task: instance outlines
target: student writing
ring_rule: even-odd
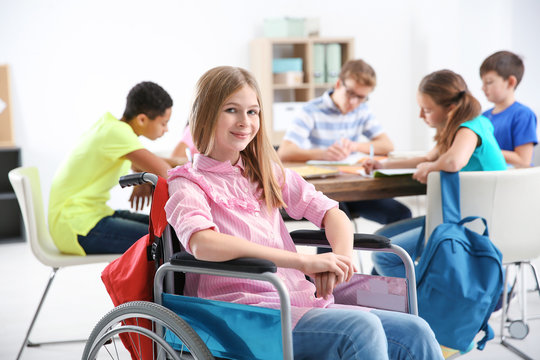
[[[310,101],[302,108],[289,127],[278,149],[278,154],[282,161],[304,162],[308,160],[342,160],[354,152],[373,153],[379,155],[386,155],[393,150],[393,144],[370,107],[368,100],[376,85],[376,74],[372,66],[361,59],[347,61],[343,66],[334,87],[321,96]],[[411,217],[411,212],[405,205],[393,199],[379,199],[375,200],[350,201],[340,203],[340,208],[349,215],[360,216],[382,224],[386,224]]]
[[[425,76],[420,83],[418,90],[417,99],[420,109],[420,117],[425,121],[427,125],[436,129],[435,139],[436,145],[426,156],[402,160],[390,160],[386,162],[381,162],[373,160],[366,160],[364,167],[368,173],[375,169],[386,168],[411,168],[416,167],[416,171],[412,176],[419,181],[426,184],[428,174],[433,171],[445,171],[449,172],[464,171],[485,171],[506,170],[506,165],[502,153],[493,134],[493,127],[488,119],[481,115],[480,104],[469,91],[465,82],[461,76],[450,70],[440,70]],[[386,276],[405,277],[405,271],[403,265],[395,257],[380,253],[374,253],[372,257],[376,272]],[[417,255],[415,251],[420,232],[417,219],[413,219],[408,222],[416,227],[408,228],[407,223],[403,225],[404,232],[391,238],[392,242],[402,247],[415,259]],[[384,235],[384,228],[379,234]]]
[[[423,78],[418,88],[417,99],[420,109],[420,116],[426,124],[436,130],[435,138],[436,146],[424,156],[400,160],[390,160],[383,162],[369,159],[364,162],[364,167],[367,173],[371,173],[374,169],[389,168],[417,168],[412,177],[423,183],[427,183],[427,176],[430,172],[443,170],[448,172],[502,170],[506,169],[504,158],[493,134],[493,127],[487,118],[480,114],[480,104],[469,91],[465,82],[461,76],[449,70],[441,70],[430,74]]]

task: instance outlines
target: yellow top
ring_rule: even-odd
[[[115,212],[106,204],[110,197],[110,191],[118,182],[119,177],[128,173],[131,163],[123,156],[143,147],[130,125],[117,119],[108,112],[100,120],[96,122],[80,140],[78,144],[58,170],[52,183],[49,201],[48,219],[50,232],[56,245],[61,252],[82,255],[87,255],[77,241],[77,235],[86,235],[101,219]]]

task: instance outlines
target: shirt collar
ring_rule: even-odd
[[[234,166],[228,160],[224,162],[219,161],[206,156],[201,154],[195,154],[193,161],[193,168],[200,171],[204,171],[216,173],[221,173],[226,174],[237,173],[239,168],[243,173],[244,167],[245,169],[241,155],[238,161]]]
[[[331,96],[333,94],[334,90],[333,88],[327,91],[322,95],[323,103],[325,106],[326,107],[337,113],[341,115],[342,114],[341,111],[336,105],[332,99]]]

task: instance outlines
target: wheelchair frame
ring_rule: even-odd
[[[197,260],[185,251],[174,255],[157,269],[153,282],[154,302],[158,305],[156,312],[168,318],[165,320],[146,314],[142,317],[158,324],[153,335],[146,329],[137,332],[150,337],[165,348],[162,342],[163,326],[174,321],[169,318],[173,312],[162,306],[162,295],[165,289],[171,285],[167,279],[168,275],[176,272],[223,276],[265,281],[271,283],[277,290],[280,298],[283,356],[284,360],[293,360],[291,313],[289,294],[282,280],[275,274],[277,270],[275,264],[270,261],[262,259],[243,258],[222,262],[213,262]],[[393,253],[400,257],[405,265],[408,303],[408,313],[418,315],[416,292],[416,282],[413,262],[408,253],[398,246],[391,244],[389,239],[383,236],[366,234],[354,234],[354,250],[380,251]],[[107,330],[110,325],[119,319],[118,312],[128,313],[135,316],[140,306],[146,306],[144,301],[139,304],[130,303],[121,305],[112,310],[97,324],[88,341],[83,354],[83,359],[91,359],[90,355],[97,352],[96,347],[106,343],[106,337],[121,331],[117,329]],[[298,230],[290,233],[296,245],[304,245],[322,247],[330,247],[323,230]],[[192,328],[179,316],[175,314],[184,333],[176,335],[185,342],[193,345],[187,346],[191,351],[194,345],[198,351],[201,344],[206,348],[201,350],[202,355],[194,354],[192,358],[201,359],[212,359],[210,352]],[[157,185],[157,175],[146,173],[138,173],[125,176],[120,179],[121,187],[142,184],[146,182]],[[165,258],[169,258],[171,247],[164,249]],[[163,235],[164,238],[171,235],[170,225]],[[121,310],[123,306],[133,304],[129,311]],[[178,358],[173,355],[166,349],[167,353],[173,358]],[[133,326],[127,330],[137,330]]]

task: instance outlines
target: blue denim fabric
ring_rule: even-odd
[[[389,224],[398,221],[411,218],[411,212],[409,208],[403,204],[393,199],[379,199],[377,200],[368,200],[349,202],[339,202],[339,208],[351,219],[361,217],[383,224]],[[328,252],[332,252],[330,248],[317,248],[317,253],[320,254]]]
[[[384,227],[375,232],[375,234],[385,236],[391,239],[392,244],[400,246],[410,255],[413,260],[417,257],[416,248],[424,221],[424,217],[418,217]],[[376,272],[380,275],[405,278],[405,269],[402,260],[396,255],[391,253],[373,252],[372,257],[373,265]]]
[[[123,253],[134,243],[140,238],[148,233],[148,229],[149,219],[148,215],[131,212],[127,210],[118,210],[112,215],[101,219],[96,225],[86,236],[78,235],[78,241],[87,254],[102,254],[109,253],[118,254]]]
[[[401,313],[377,310],[369,312],[359,310],[331,309],[312,309],[301,318],[293,331],[294,360],[311,359],[368,359],[372,360],[385,359],[415,360],[426,359],[443,359],[440,347],[427,323],[422,319],[416,316]]]
[[[366,200],[340,203],[340,208],[351,218],[362,217],[381,224],[387,224],[401,220],[411,218],[412,214],[409,208],[403,204],[393,199],[379,199],[375,200]]]

